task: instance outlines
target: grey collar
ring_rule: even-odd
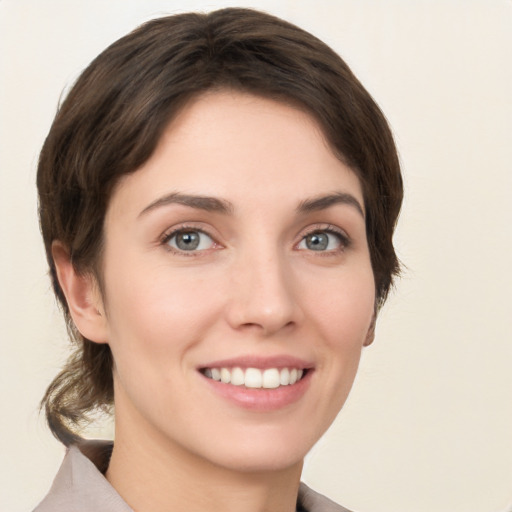
[[[104,476],[109,462],[113,446],[112,442],[96,441],[87,441],[79,446],[71,446],[68,450],[51,488],[48,494],[33,512],[92,512],[134,512],[111,485]],[[351,512],[336,503],[308,488],[305,484],[301,483],[298,497],[297,512]]]

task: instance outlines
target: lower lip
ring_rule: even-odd
[[[309,369],[305,376],[293,385],[282,386],[272,389],[261,388],[257,389],[247,388],[244,386],[236,386],[231,384],[227,384],[208,378],[201,374],[201,376],[215,393],[234,404],[243,408],[258,411],[271,411],[278,410],[299,401],[308,389],[313,371]]]

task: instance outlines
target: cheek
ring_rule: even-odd
[[[150,359],[158,362],[171,351],[174,355],[200,341],[203,333],[218,319],[219,303],[219,294],[215,293],[215,280],[203,278],[190,272],[178,272],[156,266],[134,270],[132,265],[128,274],[121,267],[111,271],[107,286],[107,308],[110,330],[110,342],[115,357],[129,357],[135,364],[139,358]],[[127,274],[132,279],[126,279]]]
[[[304,307],[309,313],[318,330],[323,333],[322,339],[326,341],[330,349],[336,348],[350,350],[360,348],[366,339],[374,315],[375,303],[375,289],[373,273],[370,267],[358,269],[350,269],[323,282],[321,287],[316,287],[316,291],[303,294],[307,298]]]
[[[336,276],[323,282],[321,287],[315,287],[303,295],[308,301],[303,304],[309,313],[308,339],[314,343],[318,362],[316,377],[322,392],[315,398],[314,411],[310,413],[317,415],[319,419],[318,429],[314,432],[317,438],[328,428],[343,406],[348,396],[356,375],[363,346],[367,338],[374,314],[375,295],[373,274],[370,267],[353,268],[346,272],[341,272]]]

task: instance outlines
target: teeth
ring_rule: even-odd
[[[244,383],[246,387],[251,388],[261,388],[263,381],[263,376],[261,370],[253,368],[248,368],[245,373],[245,381]]]
[[[220,378],[221,382],[226,383],[230,383],[231,381],[231,373],[229,370],[225,368],[221,368],[220,374]]]
[[[245,380],[244,379],[244,373],[242,369],[240,368],[234,368],[231,373],[231,378],[230,383],[234,385],[240,386],[244,385]]]
[[[279,387],[280,383],[280,372],[276,369],[266,369],[263,373],[263,388],[270,389]]]
[[[256,389],[274,389],[282,386],[293,385],[303,377],[304,373],[303,369],[291,368],[284,368],[280,370],[276,368],[271,368],[263,370],[255,368],[248,368],[244,370],[238,367],[232,368],[206,368],[202,373],[207,377],[220,382],[233,385]]]

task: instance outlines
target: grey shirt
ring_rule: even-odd
[[[69,448],[48,494],[39,505],[35,508],[34,512],[134,512],[110,484],[103,474],[107,468],[112,448],[111,443],[91,442],[79,448],[73,445]],[[297,510],[307,512],[349,512],[349,511],[323,496],[309,489],[305,484],[301,483],[298,499]]]

